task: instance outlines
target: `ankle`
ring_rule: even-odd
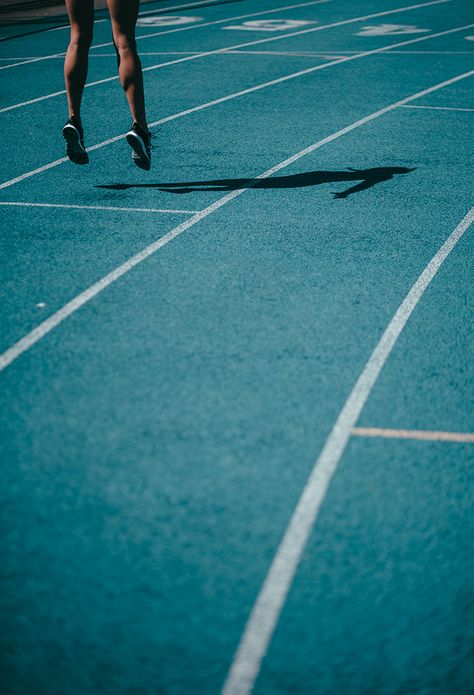
[[[144,132],[148,134],[150,132],[146,121],[141,122],[139,121],[134,120],[132,125],[132,129],[136,127]]]

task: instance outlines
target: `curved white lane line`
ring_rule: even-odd
[[[337,22],[289,33],[225,47],[195,54],[157,64],[143,68],[143,72],[152,71],[181,63],[199,59],[210,56],[216,55],[243,48],[269,42],[293,37],[313,32],[320,31],[373,18],[379,16],[420,8],[430,5],[448,2],[452,0],[431,0],[430,2],[412,6]],[[4,113],[16,109],[46,100],[67,93],[64,89],[53,93],[8,106],[0,109],[0,113]],[[105,78],[88,83],[84,86],[88,88],[99,85],[118,80],[118,75]],[[461,28],[466,29],[472,28],[474,24],[470,24]],[[423,36],[423,38],[428,38],[439,35],[437,34]],[[13,66],[2,66],[0,70],[6,69]],[[57,54],[49,57],[56,57],[62,54]]]
[[[160,249],[170,241],[238,196],[252,186],[251,182],[247,187],[235,190],[222,197],[206,208],[176,227],[167,234],[150,245],[102,278],[62,307],[3,353],[0,357],[0,371],[4,369],[57,326],[81,307],[123,275]],[[407,103],[474,75],[474,70],[461,74],[400,100],[369,115],[322,139],[283,161],[259,175],[256,179],[264,179],[287,167],[308,154],[359,127]],[[247,640],[243,645],[245,656],[248,652],[249,644]],[[236,662],[237,674],[241,671],[241,661]],[[235,675],[232,675],[231,684],[235,679]],[[253,648],[250,642],[250,651]]]
[[[351,435],[352,430],[389,355],[414,309],[428,286],[451,251],[474,220],[474,206],[462,220],[431,260],[408,293],[387,327],[364,368],[341,411],[306,484],[253,608],[223,690],[223,695],[248,695],[252,690],[290,588],[307,541],[314,525],[328,488]]]
[[[179,28],[160,31],[147,34],[143,34],[136,37],[137,40],[145,39],[183,31],[187,31],[232,21],[236,21],[242,19],[280,12],[285,10],[299,8],[304,6],[321,4],[333,1],[331,0],[310,0],[312,1],[293,5],[285,6],[280,8],[227,18]],[[22,60],[23,61],[11,65],[0,67],[0,70],[6,69],[53,58],[64,57],[65,53],[63,52]],[[100,44],[95,44],[91,46],[91,50],[98,48],[113,46],[113,41]],[[52,29],[48,31],[56,31],[60,29],[69,29],[69,25]],[[96,20],[94,24],[111,20],[106,19],[102,20]],[[149,13],[140,13],[141,16]]]
[[[459,27],[449,30],[412,39],[358,54],[336,59],[336,60],[299,71],[231,94],[163,118],[149,124],[151,128],[155,127],[179,118],[254,92],[292,79],[337,65],[384,52],[402,46],[442,36],[463,30],[467,27]],[[68,161],[67,157],[63,157],[38,168],[1,183],[0,190],[7,188],[28,178],[37,175]],[[125,134],[122,134],[87,148],[89,152],[96,150],[125,138]]]

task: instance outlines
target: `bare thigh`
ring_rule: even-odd
[[[111,19],[114,41],[119,49],[121,44],[125,39],[128,45],[135,43],[135,28],[138,16],[139,8],[139,0],[107,0],[108,7]]]
[[[73,38],[82,37],[92,37],[94,17],[94,0],[66,0],[66,5],[69,17],[71,28],[71,35]]]

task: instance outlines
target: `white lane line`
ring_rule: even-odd
[[[474,443],[474,433],[466,433],[442,431],[414,430],[366,427],[353,427],[351,431],[353,436],[361,437],[382,438],[409,439],[427,441],[439,441],[469,443]]]
[[[347,55],[360,53],[360,51],[311,51],[265,51],[229,50],[224,53],[234,54],[265,55],[280,55],[302,57],[332,57],[336,55]],[[391,54],[400,55],[474,55],[474,51],[459,52],[447,51],[391,51]],[[151,54],[145,54],[141,53],[141,55],[153,55]]]
[[[453,248],[474,220],[474,207],[463,219],[430,261],[408,293],[393,317],[371,355],[343,407],[304,488],[252,610],[223,690],[223,695],[248,695],[252,690],[290,588],[306,544],[316,520],[330,483],[349,440],[353,429],[377,379],[399,336],[424,292]]]
[[[474,112],[474,108],[449,107],[432,106],[404,105],[403,104],[402,108],[425,109],[433,110],[450,111],[473,112]]]
[[[155,213],[184,214],[189,214],[194,215],[199,211],[191,210],[163,209],[151,208],[119,207],[92,205],[63,204],[28,202],[13,202],[1,201],[0,206],[38,207],[89,210],[114,211],[132,212]]]
[[[338,56],[334,54],[323,54],[315,52],[311,54],[296,52],[274,51],[262,51],[240,50],[229,50],[222,54],[225,55],[247,55],[254,56],[252,55],[268,56],[301,57],[310,59],[313,58],[320,58],[328,60],[335,59],[344,56]]]
[[[184,31],[188,31],[232,21],[280,12],[290,9],[294,9],[307,6],[327,3],[333,0],[312,0],[309,2],[301,3],[270,10],[247,14],[198,24],[155,32],[136,36],[137,41],[158,36]],[[65,53],[62,52],[30,59],[8,66],[0,67],[0,70],[49,59],[61,57],[64,57]],[[113,42],[106,42],[99,44],[95,44],[91,46],[91,50],[98,48],[113,46]],[[64,29],[69,29],[69,25],[56,28],[53,30]],[[110,21],[109,20],[97,20],[96,23],[103,21]]]
[[[184,55],[184,56],[201,54],[199,51],[166,51],[146,52],[140,51],[140,57],[147,56],[153,56],[176,55]],[[95,54],[90,54],[89,58],[106,57],[112,57],[116,58],[116,53],[93,53]]]
[[[369,19],[378,16],[422,8],[428,5],[450,2],[452,0],[431,0],[430,2],[397,9],[375,14],[332,23],[298,31],[239,44],[232,45],[222,48],[186,56],[178,59],[161,63],[143,68],[143,72],[152,71],[185,62],[200,59],[204,57],[213,56],[246,47],[283,39],[289,38],[312,32],[320,31]],[[8,106],[0,109],[0,113],[6,112],[23,107],[65,94],[66,90],[64,89],[53,93]],[[118,75],[113,76],[85,84],[85,88],[89,88],[95,86],[118,80]],[[473,28],[474,24],[469,24],[455,30],[462,30]],[[433,38],[444,33],[427,35],[421,38]],[[0,70],[4,69],[11,66],[2,66]],[[405,45],[404,41],[399,45]]]
[[[0,66],[0,71],[5,70],[27,64],[34,63],[42,61],[60,57],[64,57],[65,53],[55,54],[51,55],[25,59],[20,59],[20,62],[16,62],[5,66]]]
[[[373,55],[398,47],[442,36],[463,30],[466,27],[458,27],[435,34],[426,35],[369,51],[346,57],[305,69],[234,93],[163,118],[148,125],[152,128],[179,118],[254,92],[324,69],[347,62]],[[0,190],[7,188],[33,176],[37,175],[68,161],[67,157],[63,157],[0,184]],[[86,148],[90,152],[116,142],[125,138],[125,133]]]
[[[419,50],[421,51],[404,50],[402,51],[393,51],[393,54],[408,55],[473,55],[474,51],[454,51],[432,50]],[[311,56],[312,55],[343,54],[355,54],[360,51],[354,50],[339,50],[335,49],[332,51],[301,51],[297,54],[307,55]],[[267,53],[271,54],[271,50]]]
[[[394,53],[402,55],[404,54],[411,55],[473,55],[474,51],[436,51],[397,51]]]
[[[74,298],[8,349],[0,357],[0,372],[67,318],[118,279],[182,233],[252,187],[251,181],[246,187],[231,192],[220,198],[212,204],[173,229],[119,266]],[[287,573],[288,585],[276,604],[271,604],[276,610],[268,614],[265,609],[268,599],[268,591],[254,609],[228,680],[229,688],[228,693],[247,691],[238,689],[234,691],[234,687],[240,688],[241,674],[244,673],[244,681],[255,678],[278,617],[285,596],[297,563]],[[254,181],[267,178],[323,146],[408,102],[415,100],[473,75],[474,70],[467,73],[461,74],[423,90],[372,113],[320,140],[283,161],[256,177]],[[257,626],[263,608],[267,625],[263,636]],[[258,641],[259,651],[254,651],[256,638]],[[355,424],[355,420],[350,425],[349,431]],[[256,623],[253,616],[257,609]],[[273,578],[268,586],[272,587]]]

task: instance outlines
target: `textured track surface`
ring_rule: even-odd
[[[97,21],[88,77],[83,116],[91,163],[83,168],[64,160],[61,128],[66,118],[61,56],[67,44],[67,30],[47,31],[1,42],[2,128],[0,195],[2,300],[0,306],[1,471],[1,665],[6,694],[90,695],[207,694],[220,692],[272,694],[469,693],[473,678],[472,443],[387,438],[383,429],[473,433],[473,235],[469,225],[428,286],[387,359],[356,424],[380,431],[378,437],[352,436],[346,445],[279,610],[269,609],[270,631],[249,619],[306,482],[365,364],[411,287],[472,206],[474,16],[468,0],[423,3],[395,0],[243,1],[169,11],[156,17],[187,17],[188,23],[159,25],[149,3],[139,33],[150,121],[159,124],[151,172],[135,169],[123,136],[130,122],[116,75],[108,21]],[[247,623],[256,631],[262,656],[250,675],[229,674]],[[76,298],[177,227],[174,238],[76,306]],[[257,182],[255,178],[317,142],[319,146]],[[444,82],[443,87],[404,104],[399,102]]]

